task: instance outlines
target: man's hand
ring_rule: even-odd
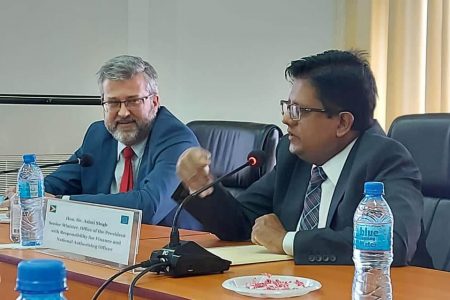
[[[12,199],[14,197],[18,197],[18,195],[16,193],[16,187],[10,187],[6,189],[5,194],[5,198],[6,200],[0,203],[0,208],[6,208],[4,207],[10,208],[10,200],[8,199]],[[46,192],[45,195],[45,197],[50,198],[54,198],[56,197],[52,194]]]
[[[50,198],[59,199],[55,197],[55,195],[45,192],[44,196],[47,198]]]
[[[202,148],[198,147],[194,147],[188,149],[182,153],[177,162],[176,172],[178,176],[186,187],[188,187],[191,192],[193,192],[199,189],[213,180],[212,176],[210,175],[210,171],[209,167],[211,154],[206,150]],[[214,192],[212,187],[207,190],[201,193],[199,197],[204,197]]]
[[[262,245],[267,248],[270,252],[284,254],[283,245],[283,240],[287,232],[276,215],[272,213],[260,217],[255,220],[255,223],[252,229],[251,240],[254,244]]]
[[[9,198],[10,198],[17,192],[16,190],[16,186],[12,186],[14,187],[8,187],[5,192],[5,195]]]
[[[15,187],[10,187],[6,189],[5,194],[5,199],[9,199],[13,198],[16,192],[16,187],[14,186]],[[9,208],[10,206],[10,200],[6,200],[1,203],[0,204],[0,208],[5,208],[5,207]]]
[[[0,208],[8,208],[9,210],[10,204],[10,200],[5,200],[0,203]]]

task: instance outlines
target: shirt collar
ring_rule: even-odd
[[[148,139],[148,137],[142,141],[138,143],[131,146],[137,158],[141,158],[143,156],[145,149],[146,143]],[[119,141],[118,140],[117,153],[117,160],[119,160],[121,152],[127,146],[125,145]]]
[[[326,174],[328,179],[332,182],[335,187],[337,183],[345,163],[348,156],[351,150],[357,139],[358,138],[356,138],[337,154],[330,159],[325,163],[322,165],[322,169],[324,170]]]

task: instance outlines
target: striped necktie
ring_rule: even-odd
[[[327,178],[327,176],[321,167],[313,166],[311,173],[311,178],[308,187],[306,195],[304,201],[304,206],[303,211],[300,218],[299,227],[300,230],[309,230],[317,228],[319,220],[319,209],[321,197],[321,185]]]

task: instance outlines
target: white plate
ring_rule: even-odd
[[[276,275],[271,275],[269,279],[275,280],[279,280],[283,282],[287,282],[289,285],[289,289],[279,290],[273,290],[250,288],[251,283],[265,282],[263,281],[269,277],[265,275],[255,275],[253,276],[245,276],[232,278],[227,280],[222,283],[222,286],[226,289],[233,291],[242,295],[260,298],[283,298],[300,296],[321,288],[321,284],[317,281],[312,279],[300,277]],[[297,280],[301,281],[304,285],[304,287],[300,287],[295,284]]]

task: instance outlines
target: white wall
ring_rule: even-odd
[[[284,78],[284,68],[292,60],[341,45],[342,21],[337,13],[341,7],[340,0],[244,0],[152,0],[104,0],[14,1],[0,0],[0,93],[61,94],[98,95],[95,73],[100,65],[109,58],[124,53],[142,56],[155,66],[160,76],[161,101],[184,122],[196,119],[213,119],[244,120],[277,124],[282,127],[278,101],[288,95],[289,85]],[[27,152],[56,153],[72,152],[80,143],[88,124],[93,120],[102,118],[101,107],[72,107],[8,105],[0,105],[0,154],[10,154]]]
[[[77,1],[65,0],[42,0],[36,1],[18,0],[14,1],[0,0],[0,93],[59,94],[98,95],[95,73],[99,65],[111,57],[128,51],[128,10],[126,1],[118,0],[81,0]],[[102,107],[81,106],[0,105],[0,154],[20,154],[25,152],[46,153],[71,153],[78,147],[89,124],[94,120],[102,119]]]
[[[150,18],[153,22],[149,32],[151,37],[148,58],[154,62],[161,75],[161,91],[163,101],[169,105],[171,109],[185,121],[196,119],[224,119],[280,123],[279,100],[288,96],[289,85],[284,78],[284,69],[291,60],[326,49],[334,47],[335,21],[335,1],[267,1],[251,0],[241,1],[201,0],[181,1],[153,1],[150,8]]]

